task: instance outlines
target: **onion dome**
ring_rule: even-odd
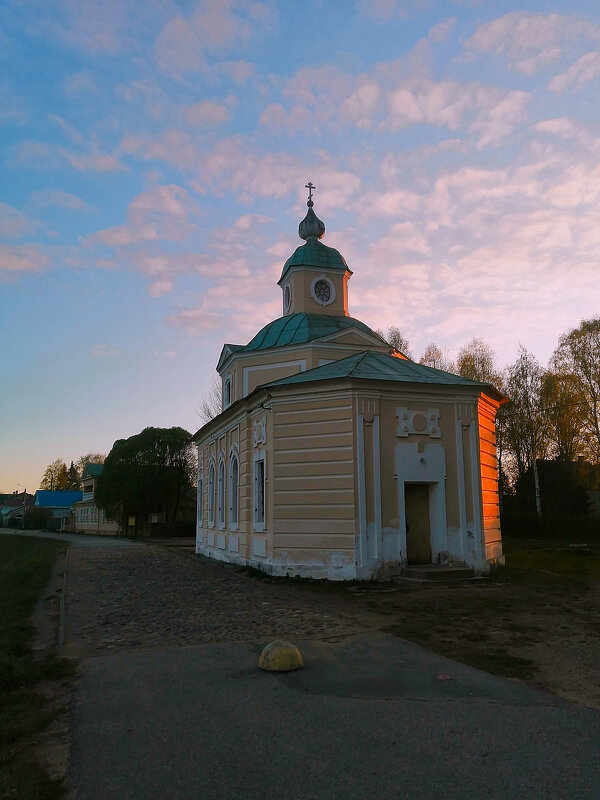
[[[316,215],[313,210],[314,203],[312,199],[312,190],[315,188],[310,181],[306,186],[309,190],[309,198],[307,202],[308,211],[305,217],[299,224],[299,237],[307,241],[313,239],[317,240],[322,238],[325,232],[325,225]]]

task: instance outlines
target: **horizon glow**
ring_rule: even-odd
[[[315,183],[314,210],[327,226],[323,242],[340,250],[354,273],[349,285],[349,313],[375,328],[399,327],[417,359],[432,340],[452,356],[475,336],[493,346],[500,367],[514,360],[521,343],[545,365],[562,334],[600,312],[600,107],[600,8],[596,2],[506,2],[359,0],[353,3],[135,0],[121,2],[5,0],[0,9],[0,140],[3,179],[0,200],[0,260],[2,345],[0,491],[38,488],[45,466],[60,457],[68,464],[88,452],[108,452],[116,439],[134,435],[147,426],[200,428],[196,407],[208,390],[223,342],[246,344],[261,327],[282,314],[279,277],[283,263],[300,243],[296,229],[306,210],[306,182]]]

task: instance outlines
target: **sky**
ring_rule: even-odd
[[[453,355],[475,336],[493,346],[500,366],[515,360],[520,343],[546,364],[561,334],[600,312],[600,5],[594,0],[500,2],[489,0],[330,0],[296,3],[271,0],[4,0],[0,7],[0,328],[3,362],[0,381],[0,491],[38,488],[45,466],[58,457],[69,463],[87,452],[108,452],[115,440],[136,434],[146,426],[200,428],[197,406],[208,391],[223,342],[246,344],[263,325],[282,314],[278,281],[283,263],[300,243],[296,229],[306,210],[306,182],[315,184],[315,211],[328,228],[323,242],[340,250],[354,273],[349,286],[349,313],[375,328],[400,327],[417,359],[431,340]]]

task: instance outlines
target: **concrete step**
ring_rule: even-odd
[[[405,576],[410,577],[431,580],[446,580],[451,578],[462,579],[475,576],[474,570],[463,565],[443,565],[426,564],[422,565],[413,565],[406,567],[402,574]]]
[[[426,565],[413,565],[406,567],[400,575],[394,577],[393,581],[401,585],[408,586],[431,585],[430,586],[477,582],[482,580],[485,581],[485,578],[480,578],[475,576],[474,570],[463,565]]]

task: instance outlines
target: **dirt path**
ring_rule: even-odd
[[[322,602],[327,602],[332,610],[360,618],[376,627],[422,645],[438,653],[502,676],[516,678],[580,704],[600,709],[600,583],[584,591],[570,591],[563,589],[544,591],[491,581],[485,585],[411,589],[367,585],[354,587],[306,586],[302,591]]]

